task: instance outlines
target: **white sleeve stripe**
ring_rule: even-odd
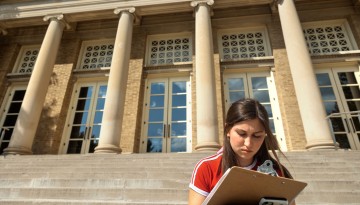
[[[189,187],[190,188],[196,192],[206,197],[210,194],[209,193],[198,188],[193,184],[190,184]]]
[[[194,183],[198,169],[201,165],[203,162],[210,161],[214,160],[220,157],[221,155],[222,157],[222,153],[216,155],[214,155],[204,159],[199,162],[196,166],[194,170],[193,175],[191,180],[191,184],[195,184]]]

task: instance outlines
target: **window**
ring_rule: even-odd
[[[170,36],[166,35],[166,36],[162,35],[158,36],[149,36],[147,46],[147,66],[166,65],[171,65],[179,63],[192,62],[192,40],[189,34],[182,34],[184,35]]]
[[[336,22],[325,22],[309,24],[303,26],[303,30],[309,51],[310,55],[316,55],[337,54],[343,51],[347,51],[356,50],[356,47],[352,37],[351,32],[346,22],[344,21],[340,22],[338,21]]]
[[[34,45],[30,46],[22,46],[22,47],[18,56],[17,61],[14,68],[13,73],[17,73],[24,74],[32,73],[40,48],[40,45]]]
[[[272,56],[269,43],[266,32],[264,28],[256,28],[258,29],[246,30],[236,30],[220,31],[218,37],[219,49],[222,61],[249,59],[260,57]]]
[[[81,51],[77,69],[80,70],[89,70],[100,69],[104,67],[111,67],[111,63],[112,59],[114,44],[114,40],[107,40],[105,41],[93,41],[85,42],[83,43]]]

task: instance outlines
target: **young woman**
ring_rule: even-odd
[[[234,102],[228,110],[224,129],[223,148],[214,155],[204,158],[198,162],[194,169],[189,187],[189,205],[200,205],[211,191],[226,170],[234,166],[244,167],[244,169],[257,170],[267,160],[272,160],[274,175],[290,178],[292,178],[290,174],[284,166],[282,166],[275,150],[277,150],[282,154],[277,141],[270,128],[268,115],[266,109],[257,101],[253,99],[245,99]],[[269,151],[272,152],[273,157],[270,155]]]

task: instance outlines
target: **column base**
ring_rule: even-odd
[[[120,154],[122,152],[121,148],[118,147],[110,144],[106,144],[108,145],[99,145],[95,148],[95,152],[93,153],[98,154],[115,153]]]
[[[196,145],[195,150],[199,152],[205,152],[218,151],[221,147],[222,146],[217,143],[211,142],[207,143],[198,143],[200,144]]]
[[[336,149],[338,148],[338,144],[333,142],[334,141],[314,141],[312,142],[308,142],[306,146],[306,149],[311,150],[328,149]]]
[[[4,150],[3,154],[6,155],[31,155],[33,154],[31,150],[29,148],[25,147],[9,147],[5,149]]]

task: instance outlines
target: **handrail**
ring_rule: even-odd
[[[339,115],[340,116],[344,114],[360,114],[360,111],[352,111],[350,112],[344,112],[332,113],[329,115],[325,117],[325,119],[329,119],[331,117]]]

